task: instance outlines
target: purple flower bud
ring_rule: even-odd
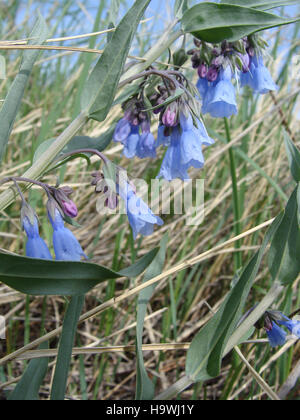
[[[207,65],[204,63],[202,63],[198,68],[198,73],[199,77],[203,79],[204,78],[206,78],[208,70]]]
[[[64,214],[72,218],[73,218],[77,217],[78,213],[78,210],[74,202],[70,200],[68,202],[66,201],[62,201],[62,207]]]
[[[249,54],[245,54],[243,55],[239,53],[240,54],[238,54],[241,60],[243,65],[242,69],[243,73],[245,73],[249,72],[250,66],[250,62],[251,60]]]
[[[217,68],[215,66],[211,66],[208,70],[207,76],[207,80],[210,82],[215,82],[217,80],[219,72]]]
[[[177,119],[176,104],[173,102],[166,110],[163,115],[162,118],[162,122],[164,126],[169,127],[173,127],[177,125]]]

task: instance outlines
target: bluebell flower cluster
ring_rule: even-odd
[[[210,46],[205,43],[197,43],[198,49],[191,50],[193,67],[198,70],[199,79],[197,85],[198,91],[202,100],[202,114],[209,114],[215,118],[230,117],[238,112],[235,89],[233,80],[242,87],[247,86],[251,87],[255,93],[264,94],[278,89],[263,61],[262,48],[258,44],[265,44],[253,37],[247,37],[236,43],[223,42],[221,46]]]
[[[117,124],[115,129],[113,138],[115,142],[119,142],[124,145],[124,149],[123,153],[125,157],[130,158],[137,157],[141,159],[148,158],[155,158],[156,156],[155,139],[150,130],[150,123],[147,119],[147,116],[141,111],[136,110],[137,106],[141,107],[138,102],[133,104],[133,110],[125,112],[124,116]]]
[[[197,91],[180,72],[172,71],[154,71],[154,74],[159,73],[165,83],[158,85],[149,98],[153,114],[159,114],[159,123],[157,139],[150,133],[150,113],[145,111],[146,106],[141,98],[146,97],[143,91],[146,81],[142,84],[141,89],[142,93],[131,98],[123,104],[124,116],[116,125],[113,138],[115,142],[121,142],[124,146],[123,154],[130,159],[134,157],[145,158],[155,158],[158,147],[162,146],[167,148],[158,177],[170,181],[176,178],[183,180],[189,180],[188,169],[192,167],[199,169],[204,167],[203,146],[209,146],[215,142],[208,136],[205,126],[200,118],[200,103],[196,97]],[[221,75],[222,82],[227,83],[228,74]],[[178,91],[183,92],[178,96]]]
[[[274,311],[268,311],[265,316],[264,327],[266,331],[270,345],[271,347],[275,347],[284,345],[287,337],[287,332],[281,327],[285,327],[293,336],[300,338],[300,321],[291,319],[286,316],[280,312]]]

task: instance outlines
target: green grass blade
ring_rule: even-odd
[[[55,372],[52,385],[51,396],[51,400],[64,400],[67,383],[69,369],[75,337],[78,321],[83,307],[85,296],[83,295],[72,297],[72,298],[68,306],[63,325],[63,328],[60,341]]]

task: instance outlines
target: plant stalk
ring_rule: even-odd
[[[241,217],[240,213],[239,196],[237,181],[236,167],[236,163],[234,151],[232,147],[230,147],[229,152],[230,168],[232,183],[233,208],[234,212],[234,231],[236,236],[239,236],[241,232],[241,225],[240,221]],[[242,267],[242,256],[241,252],[236,252],[234,255],[235,268],[235,272]],[[224,118],[225,127],[227,142],[230,143],[231,141],[231,136],[229,122],[227,118]],[[238,249],[241,247],[241,241],[239,240],[235,242],[235,248]]]

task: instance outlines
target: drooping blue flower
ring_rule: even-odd
[[[130,159],[136,156],[137,151],[137,147],[140,140],[139,127],[140,129],[139,125],[130,124],[131,130],[128,136],[124,142],[123,141],[124,146],[124,150],[123,152],[124,156]]]
[[[80,261],[81,257],[88,258],[83,251],[78,241],[72,232],[64,226],[64,221],[58,209],[55,209],[53,218],[49,211],[49,219],[52,225],[53,229],[53,245],[57,261],[58,260],[63,261]]]
[[[205,97],[209,89],[209,83],[206,77],[204,78],[199,78],[197,85],[196,85],[202,99],[202,101]]]
[[[181,136],[180,127],[175,127],[172,131],[171,137],[171,141],[170,145],[167,150],[162,163],[158,177],[159,178],[163,178],[169,181],[178,178],[184,180],[188,180],[190,179],[187,171],[188,167],[187,165],[182,163],[181,150],[180,144]]]
[[[125,146],[123,152],[124,156],[130,159],[134,158],[136,156],[141,159],[146,158],[155,158],[156,156],[155,138],[150,131],[150,124],[147,120],[140,124],[135,122],[136,123],[130,123],[126,117],[122,118],[117,125],[114,135],[114,140],[120,142]],[[142,132],[140,134],[140,128]]]
[[[202,110],[203,114],[210,113],[211,116],[215,118],[229,117],[238,113],[235,90],[231,80],[232,78],[232,72],[229,66],[225,69],[222,68],[216,81],[210,84],[206,94],[203,98],[203,105]]]
[[[189,176],[187,171],[190,167],[201,168],[204,166],[204,159],[202,151],[202,145],[209,146],[215,142],[209,137],[204,125],[200,120],[196,120],[197,127],[195,126],[192,117],[190,113],[181,112],[179,117],[180,125],[172,129],[172,133],[170,139],[170,144],[163,160],[161,168],[158,176],[170,181],[176,178],[183,180],[189,180]],[[163,136],[160,132],[158,136]]]
[[[190,114],[186,117],[183,112],[180,115],[180,124],[182,131],[180,142],[181,163],[189,168],[189,167],[200,168],[204,167],[204,159],[202,151],[202,144],[201,137],[195,127],[194,128],[193,120]]]
[[[254,90],[254,82],[253,75],[255,71],[255,67],[253,63],[254,62],[251,62],[249,68],[250,69],[246,72],[244,72],[242,71],[240,75],[240,81],[241,87],[248,86]]]
[[[124,143],[130,134],[131,130],[131,126],[130,123],[126,117],[125,117],[120,120],[119,120],[117,124],[114,132],[113,139],[115,142],[119,142],[123,144],[125,144]]]
[[[273,321],[272,320],[270,328],[267,329],[267,334],[270,345],[272,347],[282,346],[286,341],[286,339],[287,333]]]
[[[261,56],[256,55],[252,58],[249,72],[241,74],[241,85],[242,87],[246,85],[250,86],[254,92],[262,94],[266,94],[270,91],[274,91],[280,88],[275,84],[269,71],[265,65]]]
[[[141,198],[137,196],[135,192],[129,184],[126,182],[119,186],[118,185],[118,190],[121,197],[123,198],[128,219],[132,229],[134,240],[140,234],[146,236],[148,236],[152,234],[154,230],[154,225],[158,225],[160,226],[164,224],[163,220],[159,217],[155,215],[147,205]]]
[[[166,146],[166,147],[170,146],[171,142],[171,136],[165,136],[165,132],[166,128],[163,124],[160,124],[158,128],[158,132],[156,144],[156,148],[160,146]]]
[[[285,326],[292,334],[296,336],[300,339],[300,321],[298,320],[292,320],[287,317],[283,316],[285,319],[277,322],[280,323],[278,324]]]
[[[28,257],[41,259],[52,260],[52,257],[48,248],[46,244],[39,234],[38,222],[36,217],[33,217],[33,220],[30,220],[30,218],[25,216],[22,220],[23,227],[25,231],[28,238],[26,246],[26,256]]]
[[[141,125],[142,131],[136,150],[136,154],[140,159],[147,158],[155,158],[156,154],[155,139],[153,135],[150,131],[150,123],[146,121],[146,122]]]

